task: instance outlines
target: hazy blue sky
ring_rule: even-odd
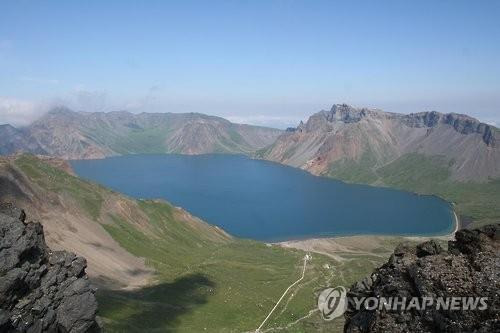
[[[468,113],[484,121],[500,123],[500,1],[380,1],[157,1],[2,1],[0,5],[0,122],[24,123],[55,102],[88,111],[126,109],[136,112],[143,111],[200,112],[224,116],[235,120],[284,126],[291,124],[335,103],[348,103],[358,106],[376,107],[395,112],[414,112],[428,110]]]

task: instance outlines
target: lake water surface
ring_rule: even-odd
[[[115,190],[136,198],[163,198],[212,224],[218,225],[233,235],[260,240],[272,241],[302,238],[362,234],[413,235],[433,235],[447,233],[453,229],[453,213],[448,203],[436,197],[418,195],[403,191],[359,185],[353,185],[313,175],[301,170],[261,160],[254,160],[243,156],[210,154],[197,156],[175,155],[132,155],[96,160],[73,161],[72,165],[76,173],[82,177],[102,184]]]

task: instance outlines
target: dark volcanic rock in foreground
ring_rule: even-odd
[[[0,332],[95,332],[100,330],[96,320],[97,302],[92,288],[85,272],[86,260],[66,251],[51,251],[47,246],[44,239],[43,229],[40,223],[25,223],[25,215],[23,211],[9,204],[0,204]]]
[[[434,332],[438,331],[455,332],[500,332],[500,223],[473,230],[460,230],[455,235],[455,241],[450,241],[448,251],[443,250],[435,241],[425,242],[415,247],[401,244],[397,247],[387,263],[378,269],[369,277],[351,287],[348,297],[350,297],[348,308],[345,314],[346,322],[344,328],[345,332]],[[435,299],[439,297],[487,297],[487,310],[444,310],[431,306],[423,310],[411,310],[399,311],[380,309],[369,311],[363,306],[357,311],[351,297],[389,297],[408,298],[416,296],[421,300],[427,297]]]

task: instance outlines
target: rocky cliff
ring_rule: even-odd
[[[51,251],[46,245],[41,224],[25,221],[25,212],[10,204],[0,204],[0,332],[96,332],[100,330],[96,320],[97,302],[92,288],[85,272],[86,260],[71,253],[63,251]]]
[[[75,112],[63,107],[59,107],[52,110],[29,126],[17,129],[9,125],[0,126],[0,154],[10,154],[22,152],[48,155],[68,159],[101,158],[114,155],[142,153],[172,153],[193,154],[216,153],[236,153],[249,154],[273,143],[282,131],[270,128],[232,123],[222,118],[196,113],[149,113],[133,114],[125,111],[104,113]]]
[[[460,230],[455,235],[455,240],[449,242],[447,251],[434,241],[429,241],[414,247],[402,244],[397,247],[387,263],[373,272],[371,276],[353,285],[348,293],[348,297],[397,297],[408,301],[412,297],[416,297],[421,301],[426,298],[451,297],[487,297],[487,309],[479,310],[445,310],[430,306],[423,310],[415,310],[397,311],[381,309],[369,310],[364,306],[359,309],[355,309],[355,303],[350,300],[346,314],[345,332],[435,332],[439,331],[454,332],[500,332],[500,223],[473,230]]]
[[[444,114],[435,111],[410,114],[403,114],[384,112],[380,110],[363,108],[358,109],[344,104],[335,105],[328,111],[321,111],[311,116],[307,122],[299,125],[296,130],[289,130],[282,134],[273,145],[259,152],[259,157],[305,169],[315,174],[330,175],[344,180],[365,183],[376,183],[379,177],[378,170],[388,164],[411,154],[420,154],[431,159],[437,156],[443,160],[443,166],[449,170],[451,179],[461,181],[485,181],[500,177],[500,149],[498,143],[499,130],[491,125],[485,124],[469,116],[454,113]]]
[[[443,114],[434,111],[430,112],[425,112],[406,115],[403,118],[404,123],[410,127],[422,127],[433,128],[442,125],[447,125],[452,126],[454,130],[461,134],[478,134],[482,137],[483,141],[487,146],[494,147],[496,146],[497,140],[494,127],[488,124],[482,123],[475,119],[466,115],[458,114],[455,113]]]

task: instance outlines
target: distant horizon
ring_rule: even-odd
[[[131,112],[197,112],[216,115],[239,122],[285,128],[317,111],[328,107],[331,101],[341,101],[351,105],[382,109],[389,112],[406,113],[432,110],[466,114],[490,124],[500,125],[500,24],[500,1],[474,1],[458,0],[405,2],[393,1],[271,1],[231,2],[219,0],[209,1],[125,1],[45,2],[7,0],[0,3],[0,123],[28,124],[53,104],[63,104],[73,109],[89,111],[127,110]]]
[[[36,118],[32,119],[29,123],[19,124],[3,122],[0,115],[0,125],[10,125],[17,128],[20,128],[28,126],[48,113],[60,109],[66,109],[72,112],[83,113],[103,113],[124,112],[136,115],[143,114],[198,114],[215,117],[222,118],[236,124],[267,127],[284,130],[288,128],[294,128],[298,126],[301,121],[305,123],[313,114],[324,111],[329,111],[335,105],[347,105],[357,109],[367,108],[367,109],[390,113],[406,115],[418,113],[433,112],[437,112],[443,114],[455,113],[471,117],[481,122],[498,128],[498,124],[491,122],[485,122],[477,118],[465,113],[449,112],[442,112],[438,110],[426,110],[411,112],[398,112],[388,111],[380,108],[374,107],[357,106],[345,103],[334,103],[329,107],[314,111],[311,112],[308,116],[303,119],[299,119],[296,123],[284,126],[272,126],[259,123],[243,122],[236,117],[227,117],[216,114],[212,114],[195,111],[178,112],[172,111],[155,112],[141,111],[135,112],[124,109],[119,109],[113,110],[113,109],[102,111],[91,111],[74,109],[63,104],[50,106],[42,113],[38,113]]]

